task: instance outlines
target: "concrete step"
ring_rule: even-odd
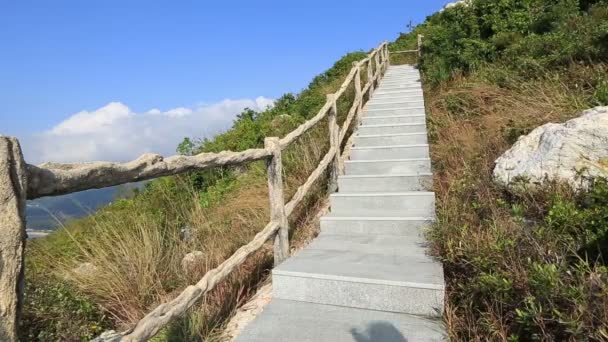
[[[418,87],[419,88],[406,89],[404,90],[388,91],[380,89],[377,89],[372,96],[372,98],[393,97],[403,96],[411,94],[423,94],[423,90]]]
[[[342,251],[346,252],[351,251],[356,251],[368,254],[374,254],[395,255],[419,257],[425,257],[428,244],[422,235],[403,236],[399,236],[376,234],[369,234],[365,235],[359,234],[333,234],[321,233],[308,247],[311,249],[323,250]]]
[[[420,73],[416,71],[412,71],[414,72],[406,72],[391,74],[385,74],[385,75],[382,80],[390,79],[407,78],[411,78],[416,77],[420,78]]]
[[[362,125],[379,125],[392,124],[415,123],[426,123],[426,115],[397,115],[395,116],[388,116],[366,117],[362,118]]]
[[[320,223],[322,233],[333,234],[343,234],[384,235],[405,236],[422,237],[424,230],[428,228],[435,219],[431,217],[426,218],[422,217],[386,217],[336,216],[332,213],[321,218]]]
[[[410,106],[406,107],[389,109],[375,109],[371,110],[367,109],[364,112],[364,117],[383,116],[407,115],[426,115],[426,112],[424,106],[417,106],[415,107]]]
[[[368,216],[381,217],[385,216],[392,217],[435,217],[435,194],[432,192],[417,191],[413,192],[356,193],[335,193],[330,196],[331,213],[338,216]]]
[[[416,70],[412,71],[406,71],[398,73],[386,73],[382,80],[388,79],[405,78],[420,77],[420,73]]]
[[[416,83],[420,83],[421,79],[420,75],[414,74],[410,74],[408,75],[390,76],[386,77],[381,80],[380,85],[383,86],[387,84],[392,84],[401,82]]]
[[[420,90],[422,85],[413,83],[411,84],[392,85],[382,86],[377,89],[377,90],[380,94],[392,92],[395,92],[407,90],[415,90],[413,89]]]
[[[405,72],[407,73],[391,74],[387,74],[383,77],[382,81],[398,80],[403,79],[419,79],[421,78],[420,73],[416,72]]]
[[[406,98],[414,98],[418,99],[423,98],[422,92],[416,91],[407,91],[409,92],[397,93],[386,93],[388,94],[374,96],[371,100],[373,102],[383,100],[400,100]]]
[[[346,175],[384,175],[407,174],[426,174],[431,172],[431,166],[430,159],[426,158],[422,158],[418,159],[403,159],[387,160],[365,161],[345,161],[345,171]]]
[[[393,134],[367,135],[356,135],[354,142],[354,146],[359,147],[380,146],[403,145],[423,144],[427,144],[428,140],[426,131],[419,133]]]
[[[381,101],[379,100],[372,103],[367,103],[366,108],[371,111],[371,110],[382,109],[389,109],[409,107],[420,107],[424,106],[424,101],[421,97],[421,99],[410,100],[408,101],[404,100],[394,101]]]
[[[392,80],[393,79],[383,79],[380,84],[380,88],[400,87],[400,86],[404,85],[421,87],[421,82],[420,77],[408,77],[406,78],[400,78]]]
[[[385,246],[372,247],[369,243],[354,247],[355,242],[350,242],[350,250],[338,249],[343,242],[333,245],[312,245],[290,258],[272,271],[274,298],[349,307],[438,317],[443,313],[444,291],[443,270],[441,264],[426,255],[414,256],[415,245],[410,242],[409,237],[392,236],[393,247]],[[384,248],[398,254],[373,253]],[[321,240],[323,235],[316,239]]]
[[[429,145],[406,145],[396,146],[392,146],[361,147],[354,147],[351,151],[351,160],[375,160],[398,159],[427,158],[429,158]]]
[[[359,126],[358,130],[358,134],[363,135],[389,134],[411,133],[426,132],[426,123],[410,124],[404,124],[382,125],[365,125]]]
[[[265,307],[261,315],[245,327],[241,334],[237,337],[236,342],[329,342],[354,342],[373,341],[377,342],[430,341],[445,341],[444,328],[441,321],[411,315],[343,307],[277,299],[273,299],[271,303]]]
[[[432,183],[433,181],[432,174],[427,174],[405,175],[368,175],[346,176],[339,176],[338,181],[339,189],[339,193],[355,193],[378,192],[396,192],[425,191],[432,190]]]
[[[412,77],[410,78],[405,78],[389,79],[385,79],[380,83],[380,87],[378,88],[383,88],[395,86],[410,85],[416,85],[420,86],[420,77]]]
[[[394,97],[388,97],[374,98],[370,100],[370,101],[366,103],[367,106],[388,103],[411,102],[415,102],[424,103],[424,98],[422,95],[418,94],[411,94],[413,95]]]

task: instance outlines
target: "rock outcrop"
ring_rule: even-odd
[[[181,262],[181,266],[183,271],[187,273],[193,272],[197,269],[199,269],[204,266],[205,256],[202,251],[194,251],[185,255]]]
[[[586,111],[579,117],[562,124],[549,123],[537,128],[527,135],[521,137],[513,147],[496,160],[496,165],[494,171],[494,177],[497,182],[507,185],[519,179],[528,183],[540,184],[547,180],[565,181],[576,189],[587,184],[579,178],[579,174],[591,177],[608,177],[608,107],[597,107]]]
[[[73,269],[73,272],[80,276],[87,277],[91,277],[95,275],[98,271],[98,268],[93,263],[87,262],[85,262],[78,265],[78,266]]]

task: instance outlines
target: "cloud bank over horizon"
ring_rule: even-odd
[[[210,138],[217,134],[230,128],[235,117],[245,109],[263,110],[273,105],[274,100],[262,96],[255,99],[228,99],[215,103],[192,108],[180,107],[165,111],[153,109],[143,113],[137,113],[121,102],[112,102],[94,111],[82,111],[74,114],[45,132],[33,135],[22,140],[26,162],[37,164],[44,162],[63,162],[110,161],[127,161],[135,158],[144,153],[158,153],[165,156],[175,154],[177,146],[185,137]]]

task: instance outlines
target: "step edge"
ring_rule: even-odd
[[[402,108],[398,108],[380,109],[372,109],[374,110],[369,109],[364,112],[375,111],[381,111],[398,110],[404,110],[421,109],[427,109],[423,106],[421,107],[414,107]]]
[[[410,133],[404,133],[384,134],[380,134],[364,135],[360,135],[358,134],[354,136],[356,137],[367,138],[386,137],[404,136],[421,135],[427,135],[427,132],[412,132]]]
[[[429,147],[429,144],[413,144],[409,145],[386,145],[380,146],[360,147],[356,147],[356,146],[351,148],[351,151],[358,150],[368,150],[381,149],[398,148],[402,148],[400,149],[407,148],[420,148]]]
[[[370,103],[369,100],[366,104],[367,106],[384,105],[395,104],[414,103],[424,102],[424,98],[420,99],[408,101],[404,100],[405,101],[398,101],[379,103]]]
[[[431,159],[429,158],[413,158],[409,159],[390,159],[370,160],[348,160],[344,162],[345,164],[356,163],[369,163],[390,162],[398,162],[419,161],[431,161]]]
[[[402,115],[384,116],[362,117],[362,119],[383,119],[402,118],[413,118],[426,117],[426,115],[424,114],[413,114],[411,115]]]
[[[422,173],[418,174],[382,174],[376,175],[372,174],[368,175],[341,175],[337,178],[342,179],[351,179],[372,178],[394,178],[415,177],[432,177],[434,173]]]
[[[322,221],[416,221],[433,222],[437,219],[433,217],[387,217],[383,216],[379,217],[370,216],[366,217],[348,216],[324,216],[319,219]]]
[[[330,195],[330,197],[380,197],[387,196],[385,197],[408,196],[430,196],[435,197],[435,192],[429,191],[411,191],[407,192],[379,192],[357,193],[335,193]]]
[[[372,95],[371,99],[372,99],[376,98],[374,97],[380,95],[389,97],[392,95],[413,94],[420,94],[424,97],[424,93],[422,89],[421,89],[411,88],[413,89],[409,89],[400,91],[380,91],[379,89],[375,92]]]
[[[273,269],[272,274],[274,278],[275,275],[279,276],[325,280],[339,281],[343,282],[390,286],[406,288],[414,288],[432,290],[441,291],[445,291],[445,284],[441,285],[437,284],[430,284],[411,282],[388,280],[384,280],[369,278],[351,277],[318,273],[314,273],[291,271],[277,269]]]
[[[365,128],[374,128],[393,127],[405,127],[422,126],[426,126],[426,123],[401,123],[399,124],[387,124],[367,125],[362,125],[358,126],[358,129]]]

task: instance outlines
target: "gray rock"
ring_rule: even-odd
[[[554,180],[567,182],[575,189],[586,186],[586,182],[577,176],[581,174],[587,177],[608,177],[608,112],[608,107],[598,107],[586,111],[579,117],[562,124],[549,123],[537,128],[527,135],[520,137],[514,146],[495,161],[494,178],[498,183],[506,185],[512,184],[518,179],[526,183],[541,184],[546,180]]]
[[[187,273],[191,272],[202,266],[205,260],[203,251],[194,251],[185,255],[181,262],[181,266],[183,271]]]
[[[97,265],[96,267],[93,263],[87,262],[86,262],[79,264],[75,269],[74,267],[73,272],[81,276],[93,276],[98,270]]]
[[[192,231],[189,227],[185,227],[181,229],[180,230],[180,239],[183,241],[190,241],[192,238]]]

